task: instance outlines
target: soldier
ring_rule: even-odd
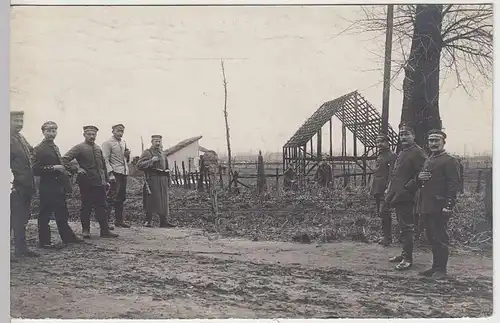
[[[51,248],[55,246],[51,243],[51,234],[49,224],[52,214],[54,213],[59,234],[64,244],[75,243],[82,243],[83,241],[77,238],[73,231],[68,224],[69,214],[66,202],[66,194],[72,193],[72,186],[71,181],[63,164],[61,156],[58,148],[54,141],[57,135],[57,130],[58,126],[55,122],[49,121],[43,124],[41,128],[43,134],[45,138],[34,150],[34,156],[33,171],[35,176],[40,176],[39,192],[40,200],[40,209],[38,218],[39,244],[40,248]]]
[[[323,187],[328,187],[329,184],[332,178],[332,169],[330,165],[326,162],[322,161],[318,167],[315,178],[319,185]]]
[[[110,188],[107,195],[108,215],[108,219],[111,213],[111,210],[114,206],[115,212],[115,227],[130,228],[130,225],[124,223],[123,214],[123,205],[126,198],[127,179],[129,172],[128,162],[130,161],[130,151],[127,147],[126,142],[122,139],[124,132],[124,124],[117,124],[112,127],[112,137],[103,143],[102,148],[110,183]]]
[[[396,155],[389,148],[389,142],[387,136],[381,133],[376,139],[378,150],[378,154],[372,180],[370,193],[373,197],[374,206],[377,214],[381,219],[381,224],[383,236],[380,242],[383,246],[387,246],[392,243],[392,222],[390,210],[387,204],[384,200],[384,193],[387,188],[390,171],[395,163]]]
[[[456,202],[456,197],[460,190],[460,175],[458,161],[444,150],[444,146],[446,142],[446,134],[440,130],[431,130],[428,135],[428,143],[431,154],[425,161],[423,168],[416,179],[413,181],[415,186],[420,188],[419,205],[419,212],[422,216],[427,237],[432,246],[433,260],[432,267],[420,273],[421,275],[429,277],[441,278],[446,275],[449,252],[448,248],[449,238],[447,232],[447,224]]]
[[[293,169],[290,165],[284,173],[283,186],[285,191],[292,189],[293,190],[296,188],[297,184],[297,175],[295,171]]]
[[[67,169],[78,173],[77,177],[82,201],[80,213],[82,228],[82,234],[85,239],[91,238],[90,231],[90,217],[93,207],[95,210],[95,216],[99,223],[100,227],[100,236],[106,238],[115,238],[119,235],[111,233],[108,224],[107,216],[106,191],[109,187],[109,180],[102,151],[100,147],[95,142],[98,130],[96,126],[91,125],[83,127],[85,141],[75,146],[69,150],[63,158],[63,161]],[[70,163],[75,159],[77,160],[79,167],[74,170]]]
[[[390,258],[389,262],[396,263],[400,263],[394,268],[397,270],[405,270],[411,268],[413,261],[414,209],[416,190],[408,183],[417,176],[421,169],[426,157],[424,150],[415,143],[415,137],[413,129],[407,125],[401,124],[399,131],[400,142],[402,149],[397,156],[394,166],[391,172],[389,184],[385,196],[385,202],[391,208],[395,209],[396,214],[400,229],[401,238],[403,246],[401,255]]]
[[[145,227],[152,227],[152,219],[153,213],[158,213],[160,220],[160,228],[174,227],[174,225],[168,222],[169,213],[168,176],[167,162],[164,154],[162,150],[162,135],[152,135],[151,140],[152,146],[143,152],[137,164],[137,169],[144,171],[145,181],[143,191],[143,203],[146,214],[146,220]]]
[[[24,111],[11,111],[10,116],[11,137],[10,140],[10,167],[13,177],[12,186],[10,195],[11,229],[14,233],[15,256],[38,257],[38,254],[28,249],[26,243],[26,226],[30,217],[30,210],[32,197],[36,191],[34,177],[31,164],[33,155],[33,149],[31,146],[20,132],[22,130],[24,122]]]

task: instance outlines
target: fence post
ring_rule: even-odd
[[[203,159],[200,159],[200,169],[198,181],[198,190],[199,192],[203,192],[204,190],[204,163]]]
[[[279,187],[279,168],[276,168],[276,188],[278,191]]]
[[[219,173],[220,187],[222,190],[224,187],[223,181],[222,170],[222,165],[219,165],[218,169]]]
[[[481,182],[482,172],[480,169],[478,172],[477,184],[476,188],[476,192],[479,193],[481,188]]]
[[[490,230],[493,231],[493,221],[492,200],[492,168],[490,168],[486,170],[485,179],[485,196],[484,200],[485,206],[485,212],[486,220],[487,220],[490,227]]]

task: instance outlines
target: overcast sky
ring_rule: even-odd
[[[337,36],[347,25],[345,19],[354,19],[359,12],[357,7],[333,6],[322,7],[14,7],[12,11],[11,32],[11,109],[26,111],[24,135],[34,146],[42,139],[40,125],[47,120],[56,121],[60,127],[57,141],[63,153],[82,140],[82,125],[93,124],[101,129],[97,140],[99,144],[111,135],[111,124],[122,123],[126,125],[125,137],[134,155],[140,154],[140,136],[148,146],[151,134],[163,134],[165,148],[191,136],[202,135],[201,146],[223,152],[226,146],[223,110],[224,95],[219,59],[224,58],[228,83],[228,107],[232,147],[234,152],[278,151],[308,117],[323,103],[356,89],[380,111],[382,99],[382,74],[383,38],[379,42],[369,41],[367,34]],[[453,91],[455,83],[447,80],[442,88],[440,106],[443,123],[449,137],[447,149],[454,153],[492,151],[492,88],[488,87],[473,99],[460,90]],[[395,128],[399,122],[402,98],[401,92],[391,89],[390,123]],[[340,129],[335,121],[334,147],[340,151]],[[323,140],[326,152],[329,141]],[[328,136],[327,125],[323,133]]]

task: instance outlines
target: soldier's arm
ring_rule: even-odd
[[[72,148],[62,157],[63,165],[66,169],[68,171],[73,174],[78,172],[80,168],[79,166],[75,167],[71,162],[79,156],[81,152],[81,145],[77,145]]]
[[[455,159],[449,159],[445,165],[445,174],[447,190],[447,194],[446,209],[452,210],[456,203],[456,199],[457,195],[460,190],[460,176],[459,165]]]
[[[136,166],[138,170],[144,170],[148,168],[151,168],[153,164],[152,157],[152,155],[148,150],[144,151],[138,161]]]
[[[39,146],[38,146],[33,149],[33,162],[32,169],[35,176],[40,176],[44,173],[53,172],[55,171],[54,165],[43,165],[42,161],[40,159],[41,152],[43,148]]]
[[[110,164],[110,159],[112,147],[110,142],[109,141],[105,141],[102,145],[101,152],[102,150],[102,155],[103,157],[106,170],[106,173],[109,174],[112,172],[112,168]]]
[[[412,192],[416,191],[417,190],[421,187],[421,183],[418,178],[419,173],[422,171],[425,161],[427,157],[423,150],[418,150],[416,154],[414,155],[412,160],[413,170],[413,175],[410,180],[410,181],[406,183],[405,188],[406,189]]]

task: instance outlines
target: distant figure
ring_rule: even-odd
[[[284,175],[283,186],[285,191],[290,190],[295,190],[297,186],[297,178],[298,178],[296,173],[293,169],[292,166],[289,166],[283,175]]]
[[[381,133],[376,139],[378,150],[378,154],[371,184],[370,194],[373,198],[374,206],[377,214],[381,219],[382,234],[383,236],[379,243],[386,247],[392,243],[392,220],[389,206],[384,200],[384,194],[388,184],[390,171],[395,163],[396,155],[389,148],[389,142],[387,136]]]
[[[108,220],[110,217],[112,208],[115,208],[115,227],[130,228],[130,226],[124,222],[123,213],[123,205],[126,199],[127,178],[130,172],[129,170],[128,163],[130,160],[130,151],[127,147],[126,141],[122,139],[124,132],[124,124],[117,124],[112,127],[112,137],[103,143],[102,148],[110,183],[110,188],[107,194],[108,216]]]
[[[329,183],[331,182],[332,176],[332,168],[327,162],[323,161],[319,164],[315,177],[315,179],[318,184],[323,187],[328,187]]]
[[[447,224],[456,203],[456,198],[460,188],[460,175],[458,160],[444,151],[444,146],[446,142],[446,134],[440,130],[430,130],[428,137],[428,145],[431,151],[431,155],[426,159],[423,167],[417,178],[413,181],[415,186],[420,187],[420,195],[418,208],[425,224],[425,229],[427,237],[432,246],[433,260],[432,267],[420,273],[421,275],[436,278],[442,278],[446,275],[449,252],[448,246],[449,242],[449,237],[447,231]]]
[[[160,222],[160,228],[169,228],[175,226],[168,221],[169,215],[169,192],[167,163],[166,158],[162,150],[162,135],[152,135],[151,140],[151,147],[145,150],[137,163],[137,169],[144,171],[145,177],[145,181],[143,189],[143,206],[146,213],[146,221],[144,225],[147,227],[152,227],[152,218],[154,213],[158,214]]]

